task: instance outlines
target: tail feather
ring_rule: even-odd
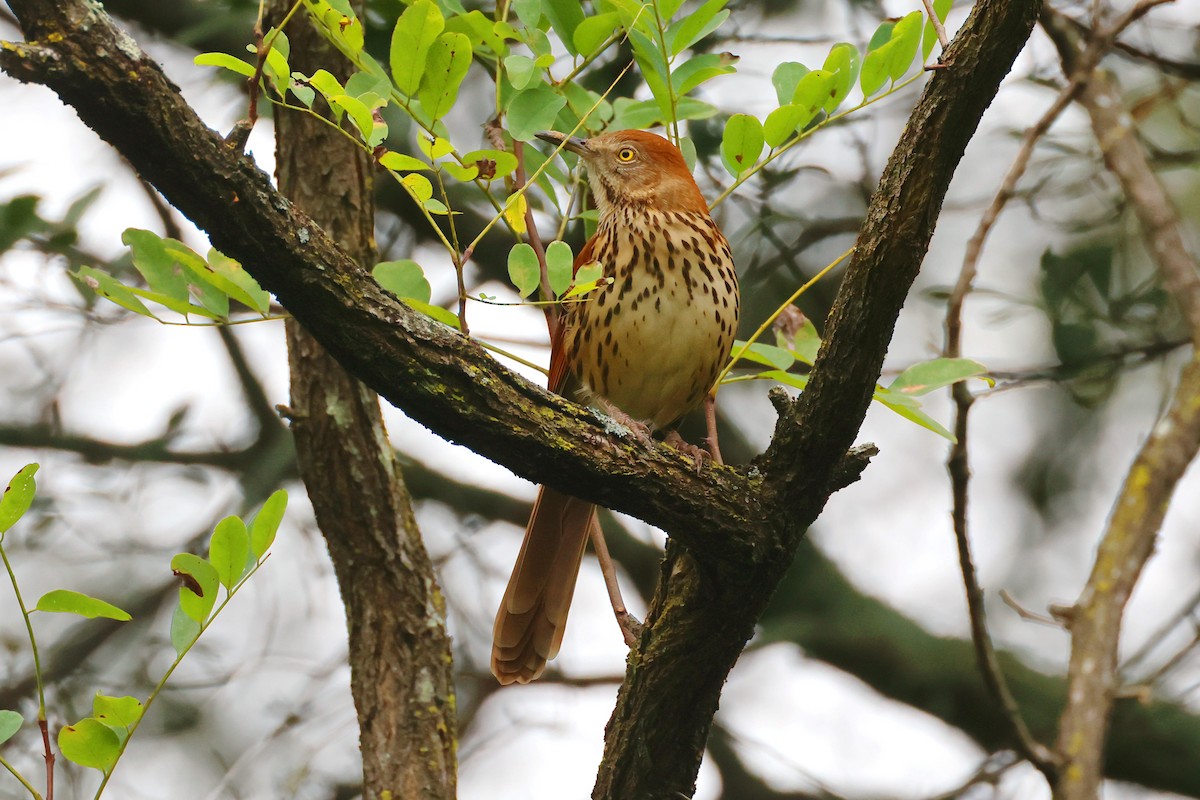
[[[559,650],[583,554],[595,514],[595,505],[541,486],[525,535],[522,547],[496,617],[491,662],[492,672],[502,684],[530,682],[538,677]]]

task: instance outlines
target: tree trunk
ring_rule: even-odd
[[[333,562],[347,616],[352,691],[358,713],[366,799],[378,797],[448,799],[456,795],[455,719],[449,636],[446,630],[445,604],[413,515],[411,502],[382,421],[378,396],[351,376],[293,319],[286,324],[291,382],[291,417],[300,470]],[[312,117],[282,109],[276,114],[277,174],[281,191],[314,219],[361,265],[374,262],[372,162],[342,135]],[[302,15],[288,26],[293,68],[310,74],[318,68],[332,70],[343,83],[351,68]]]

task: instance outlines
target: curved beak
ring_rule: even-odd
[[[586,156],[592,154],[592,150],[588,146],[587,140],[578,137],[568,136],[556,131],[542,131],[535,133],[536,137],[557,147],[561,146],[564,149],[582,156]]]

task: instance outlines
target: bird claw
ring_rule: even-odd
[[[699,476],[705,464],[712,460],[712,454],[703,447],[689,443],[676,431],[672,429],[664,439],[664,442],[683,454],[693,459],[695,472]]]
[[[650,427],[645,423],[633,418],[617,407],[601,398],[597,398],[602,411],[614,421],[628,429],[638,441],[646,447],[651,447],[654,442]]]

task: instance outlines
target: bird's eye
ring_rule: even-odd
[[[629,147],[624,147],[619,150],[617,154],[618,160],[623,163],[628,163],[633,161],[636,156],[634,149]]]

